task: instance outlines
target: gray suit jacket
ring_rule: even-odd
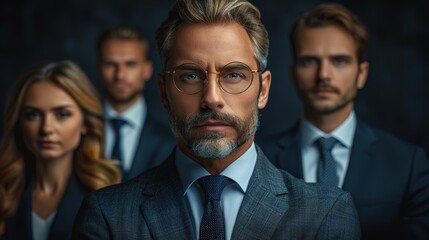
[[[352,196],[359,215],[362,231],[362,237],[366,240],[393,239],[429,239],[429,162],[421,149],[400,140],[389,134],[369,126],[358,120],[349,163],[343,186],[344,190],[349,192]],[[293,128],[266,141],[259,142],[262,148],[272,162],[278,167],[287,171],[298,178],[303,178],[301,151],[301,136],[298,123]]]
[[[360,230],[356,212],[349,194],[337,188],[305,183],[282,170],[277,169],[270,163],[261,150],[257,147],[258,157],[254,171],[251,178],[235,223],[231,239],[324,239],[328,240],[337,239],[360,239]],[[74,225],[73,235],[74,239],[196,239],[191,216],[183,195],[183,188],[175,166],[174,153],[165,163],[144,173],[138,177],[123,184],[109,187],[100,190],[87,196],[80,209]]]

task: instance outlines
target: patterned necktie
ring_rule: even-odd
[[[317,174],[318,182],[334,186],[338,186],[339,178],[337,174],[336,167],[336,163],[332,155],[332,150],[337,141],[334,137],[325,138],[321,137],[315,142],[318,147],[320,152],[320,161],[319,161]]]
[[[112,127],[113,125],[115,139],[111,155],[111,159],[118,160],[121,162],[121,166],[120,168],[123,173],[123,153],[121,145],[122,138],[120,130],[126,123],[127,125],[127,121],[124,120],[119,118],[113,118],[115,119],[111,119]]]
[[[228,178],[224,176],[220,175],[211,175],[200,178],[197,181],[203,191],[204,195],[204,213],[201,221],[200,228],[200,240],[221,240],[225,239],[225,226],[223,212],[220,205],[221,195],[224,187],[234,182]]]

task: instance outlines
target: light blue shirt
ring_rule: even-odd
[[[39,217],[33,210],[32,215],[32,224],[33,236],[33,240],[47,240],[49,237],[50,231],[56,215],[56,211],[52,213],[45,219]]]
[[[113,127],[110,121],[113,118],[117,118],[119,117],[127,121],[128,124],[125,124],[120,130],[122,138],[121,147],[123,156],[122,163],[125,171],[129,171],[132,165],[135,153],[137,149],[140,138],[141,132],[145,122],[147,114],[147,109],[145,100],[143,98],[126,111],[121,114],[118,113],[106,102],[104,106],[106,123],[105,126],[106,139],[105,146],[105,152],[106,156],[110,157],[112,152],[113,145],[115,140],[115,136]]]
[[[230,240],[240,206],[243,200],[248,184],[256,163],[257,155],[256,149],[254,143],[247,151],[224,170],[220,175],[223,175],[235,181],[235,183],[225,187],[221,197],[221,204],[224,214],[226,240]],[[202,193],[198,184],[193,184],[196,180],[204,176],[211,175],[202,166],[187,156],[178,148],[176,148],[176,166],[180,177],[184,187],[183,194],[190,210],[190,213],[193,219],[195,232],[198,240],[199,236],[200,223],[204,212],[204,208],[202,200]]]
[[[333,131],[329,133],[325,133],[303,118],[300,125],[301,139],[302,164],[304,180],[307,182],[317,182],[317,168],[320,157],[320,154],[315,142],[319,137],[333,137],[339,141],[333,146],[332,153],[333,157],[337,164],[337,172],[339,179],[338,187],[342,187],[343,185],[350,159],[350,154],[356,127],[356,117],[353,111],[346,120],[338,127]]]

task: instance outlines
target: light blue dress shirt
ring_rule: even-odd
[[[333,157],[337,164],[337,172],[339,179],[338,187],[342,187],[346,174],[350,159],[350,154],[356,127],[356,117],[353,111],[346,120],[338,127],[333,131],[329,133],[325,133],[303,118],[300,125],[301,139],[302,164],[304,180],[307,182],[317,182],[317,168],[320,158],[320,154],[315,142],[319,137],[333,137],[339,141],[333,147],[332,152]]]
[[[227,186],[224,190],[221,197],[221,205],[224,213],[225,223],[225,228],[226,240],[230,240],[240,206],[243,200],[248,184],[256,163],[257,155],[256,149],[254,144],[241,156],[224,170],[220,175],[223,175],[235,181],[235,183]],[[202,201],[202,193],[198,184],[193,184],[196,180],[204,176],[211,175],[202,166],[187,156],[178,148],[176,148],[176,166],[184,188],[183,190],[183,194],[190,210],[190,213],[193,219],[195,232],[198,240],[201,219],[204,212],[204,207]]]
[[[145,100],[143,98],[126,111],[121,114],[118,113],[106,102],[104,106],[106,123],[105,126],[106,139],[105,146],[105,152],[106,156],[110,157],[112,152],[113,145],[115,140],[115,136],[113,127],[111,123],[110,124],[110,119],[119,117],[127,121],[128,124],[124,125],[121,129],[121,133],[122,139],[127,141],[122,141],[121,145],[123,157],[122,162],[125,171],[129,171],[132,165],[135,153],[137,149],[140,138],[141,132],[145,122],[147,114],[147,108]]]
[[[39,217],[33,210],[32,215],[32,222],[33,240],[47,240],[49,237],[50,231],[56,215],[56,211],[52,213],[45,219]]]

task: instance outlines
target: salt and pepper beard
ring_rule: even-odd
[[[196,155],[205,159],[222,159],[226,157],[243,145],[252,137],[253,137],[259,125],[259,114],[257,106],[256,107],[252,114],[247,118],[243,120],[235,116],[225,113],[213,111],[206,111],[189,116],[184,120],[180,119],[169,109],[169,116],[171,128],[177,139],[181,142]],[[201,139],[191,139],[190,133],[192,128],[197,125],[203,123],[208,120],[219,120],[225,122],[237,131],[237,137],[234,139],[224,139],[225,134],[220,132],[211,132],[203,133]]]

